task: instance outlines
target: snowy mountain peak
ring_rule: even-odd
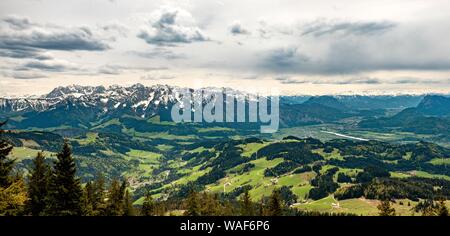
[[[141,84],[135,84],[128,87],[113,85],[106,88],[103,86],[88,86],[72,85],[63,87],[61,86],[54,89],[49,93],[41,97],[13,98],[0,98],[0,112],[25,112],[36,111],[40,112],[66,106],[82,108],[100,109],[102,113],[127,112],[147,117],[157,113],[159,109],[166,109],[182,99],[182,93],[188,88],[183,88],[166,85],[155,85],[148,87]],[[197,90],[187,89],[194,93],[192,95],[197,102],[204,102],[213,98],[205,98],[203,94],[227,92],[231,91],[238,100],[255,99],[255,96],[244,93],[234,90],[222,88],[205,88]]]

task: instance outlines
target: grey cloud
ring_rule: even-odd
[[[250,34],[250,31],[249,31],[242,26],[240,22],[236,21],[230,27],[230,33],[233,35],[246,35]]]
[[[247,80],[255,80],[261,77],[258,75],[248,75],[243,77],[242,78],[242,79]]]
[[[397,27],[396,23],[388,21],[376,21],[354,22],[321,19],[301,24],[296,26],[287,24],[271,24],[265,21],[260,21],[259,26],[257,30],[261,38],[268,39],[274,36],[279,35],[302,36],[311,36],[315,37],[328,36],[347,36],[351,35],[358,36],[368,36],[379,35],[384,33]]]
[[[100,74],[117,75],[122,73],[125,71],[159,71],[166,70],[169,68],[165,67],[154,67],[136,66],[118,65],[114,65],[108,64],[106,65],[100,66],[97,71],[99,75]]]
[[[10,27],[18,30],[22,30],[27,29],[33,26],[34,24],[30,22],[31,21],[27,18],[24,18],[16,16],[8,16],[4,18],[3,17],[3,21],[9,25]]]
[[[107,65],[103,66],[102,66],[98,69],[98,73],[103,74],[113,75],[117,75],[121,73],[122,71],[122,67]]]
[[[46,78],[47,76],[41,73],[39,73],[32,71],[15,71],[11,72],[2,72],[1,74],[6,77],[11,77],[15,79],[33,79]]]
[[[274,79],[280,81],[281,84],[302,84],[306,82],[304,81],[296,80],[289,77],[288,77],[282,76],[284,77],[278,77]]]
[[[118,22],[108,22],[110,23],[102,24],[97,26],[97,31],[101,32],[101,35],[107,38],[111,41],[115,41],[120,37],[127,37],[128,33],[130,30],[127,26],[122,24]]]
[[[49,50],[70,51],[80,50],[91,51],[103,51],[110,47],[87,27],[68,28],[55,25],[45,25],[31,22],[29,19],[17,17],[6,17],[1,19],[0,24],[0,57],[5,57],[10,58],[28,60],[24,62],[20,62],[17,66],[13,68],[18,74],[10,76],[16,78],[22,78],[42,77],[31,71],[62,72],[80,70],[80,68],[66,61],[54,59]]]
[[[308,23],[302,27],[303,29],[301,34],[305,36],[306,35],[312,35],[316,37],[333,34],[339,33],[345,35],[366,35],[377,34],[385,32],[397,26],[395,23],[386,21],[378,22],[329,22],[320,20]]]
[[[368,77],[355,77],[357,78],[352,78],[344,80],[336,80],[336,84],[381,84],[382,82],[380,79]]]
[[[73,51],[74,50],[99,51],[105,50],[110,47],[99,40],[94,38],[91,32],[85,28],[76,28],[71,30],[63,32],[42,32],[34,31],[29,34],[16,34],[6,35],[4,34],[0,35],[0,48],[31,48],[53,50]]]
[[[309,58],[305,56],[298,53],[296,47],[289,47],[287,48],[281,48],[270,51],[265,57],[262,67],[270,70],[279,71],[288,71],[293,69],[307,62],[308,64]]]
[[[148,74],[148,75],[141,76],[141,79],[146,80],[168,80],[175,79],[176,77],[172,75],[163,75],[159,74],[159,75]]]
[[[403,78],[399,78],[394,80],[393,83],[400,84],[441,84],[450,83],[450,78],[446,79],[441,79],[425,78],[409,77],[405,77]]]
[[[409,46],[404,48],[400,45],[396,50],[392,50],[374,41],[370,42],[343,40],[336,40],[330,44],[328,49],[323,55],[311,55],[301,52],[295,47],[276,49],[266,52],[257,63],[257,67],[262,71],[289,73],[312,74],[332,75],[335,74],[350,74],[369,71],[390,70],[427,70],[431,71],[446,70],[450,70],[450,60],[446,59],[442,53],[438,52],[424,51],[424,55],[414,55],[409,52]],[[427,54],[431,56],[423,56]]]
[[[167,60],[182,59],[186,58],[186,55],[178,53],[176,53],[171,50],[161,47],[157,47],[152,50],[143,52],[133,51],[130,53],[137,55],[141,57],[152,59],[160,59],[162,58]]]
[[[139,32],[137,36],[149,44],[165,46],[173,46],[177,44],[185,44],[195,42],[208,41],[209,39],[201,30],[201,29],[191,22],[195,21],[188,11],[180,9],[172,9],[164,8],[154,12],[158,16],[156,20],[150,20],[147,26]],[[183,14],[183,19],[180,19],[180,14]]]
[[[26,49],[0,49],[0,57],[6,57],[20,59],[29,59],[31,58],[39,60],[46,60],[51,59],[53,58],[49,55],[39,51],[40,50]]]
[[[51,72],[64,72],[70,70],[78,70],[79,68],[75,65],[71,63],[65,61],[47,60],[44,60],[40,61],[29,61],[25,63],[18,68],[15,69],[20,71],[20,70],[24,71],[32,69]]]
[[[12,75],[13,78],[18,79],[33,79],[46,78],[47,76],[43,74],[39,73],[32,72],[30,73],[26,73],[14,72]]]
[[[71,51],[75,50],[98,51],[109,49],[109,46],[100,39],[94,35],[90,29],[86,27],[66,28],[53,25],[42,25],[30,22],[27,18],[8,17],[1,20],[9,27],[4,27],[0,33],[0,49],[11,50],[33,51],[42,50],[56,50]]]
[[[346,78],[326,78],[328,77],[313,79],[295,79],[288,76],[280,76],[273,79],[278,81],[282,84],[316,84],[320,85],[324,84],[333,85],[339,85],[362,84],[442,84],[449,83],[450,79],[435,79],[412,77],[388,78],[383,78],[365,77],[366,76],[358,77],[358,76]]]

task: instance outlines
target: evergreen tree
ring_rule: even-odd
[[[67,140],[64,144],[61,152],[57,154],[57,159],[54,165],[50,181],[50,189],[49,193],[48,206],[45,212],[49,215],[82,215],[82,207],[81,200],[83,192],[80,183],[79,179],[75,177],[76,171],[76,167],[69,144],[68,145]]]
[[[105,180],[103,176],[104,175],[99,174],[91,185],[92,187],[90,195],[90,199],[92,206],[93,211],[93,215],[104,215],[106,210],[105,193]]]
[[[132,204],[132,200],[128,188],[125,192],[123,204],[123,215],[126,216],[133,216],[135,215],[134,208]]]
[[[147,193],[144,200],[141,211],[141,215],[146,216],[153,216],[155,213],[155,205],[151,196],[149,192],[147,192]]]
[[[167,208],[166,204],[162,203],[155,203],[154,211],[154,215],[159,216],[165,216],[166,212],[167,212]]]
[[[199,200],[198,193],[193,190],[192,189],[187,199],[187,209],[185,213],[185,215],[190,216],[200,216],[201,214],[201,209]]]
[[[251,201],[250,196],[248,190],[247,190],[242,194],[240,203],[241,207],[241,215],[244,216],[253,216],[254,214],[253,204]]]
[[[86,183],[84,190],[83,203],[85,210],[89,215],[98,216],[105,215],[106,204],[105,201],[105,194],[104,183],[105,181],[102,175],[98,175],[96,179],[94,181],[90,181]]]
[[[444,200],[440,200],[437,206],[437,215],[440,216],[449,216],[448,208],[447,208]]]
[[[23,179],[19,178],[14,181],[6,188],[0,187],[0,216],[11,216],[22,215],[25,209],[25,205],[27,200],[27,195],[25,185]]]
[[[422,216],[435,216],[437,215],[436,206],[434,203],[433,199],[425,199],[424,201],[420,201],[413,209],[417,212],[422,212]]]
[[[266,214],[266,212],[264,202],[264,197],[262,197],[259,205],[258,212],[258,216],[265,216]]]
[[[42,152],[38,152],[37,156],[33,161],[33,168],[30,175],[29,179],[28,188],[28,195],[29,199],[27,202],[27,211],[35,217],[42,214],[47,204],[46,200],[48,199],[49,183],[50,174],[50,170],[49,166],[45,162],[45,157]]]
[[[81,213],[85,216],[92,216],[94,215],[93,204],[93,194],[94,190],[93,185],[91,181],[90,181],[88,182],[87,182],[83,190],[83,193],[81,201],[82,203],[82,207],[83,213]]]
[[[278,189],[275,189],[272,193],[269,200],[268,213],[271,216],[282,216],[282,202],[280,192]]]
[[[108,193],[108,197],[106,211],[106,215],[113,216],[119,216],[124,214],[123,209],[123,204],[125,187],[124,183],[120,184],[118,180],[114,179],[111,184]]]
[[[239,214],[239,211],[236,211],[236,207],[230,202],[232,201],[225,201],[223,204],[223,208],[221,210],[221,215],[226,216],[234,216]]]
[[[11,160],[8,156],[14,147],[10,143],[3,138],[3,132],[4,132],[1,128],[7,122],[0,122],[0,212],[0,216],[9,215],[22,215],[24,211],[27,198],[27,193],[25,187],[24,181],[20,175],[14,177],[10,175],[12,171],[16,160]]]
[[[286,207],[288,207],[293,204],[296,203],[298,198],[297,195],[294,194],[290,188],[291,187],[286,186],[282,186],[279,190],[282,201]]]
[[[387,199],[382,201],[381,201],[379,205],[377,207],[379,211],[379,215],[382,216],[395,216],[395,209],[391,207],[390,201]]]
[[[201,215],[210,216],[217,216],[221,214],[220,205],[220,203],[218,199],[218,195],[214,194],[215,195],[206,194],[208,193],[204,192],[200,200],[201,204]]]
[[[12,181],[10,175],[14,165],[15,161],[9,158],[8,157],[13,148],[13,146],[9,144],[8,140],[3,139],[2,135],[4,131],[1,128],[2,126],[6,124],[6,122],[0,122],[0,186],[2,188],[8,188]]]

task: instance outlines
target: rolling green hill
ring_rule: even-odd
[[[219,194],[226,198],[237,199],[245,190],[249,190],[251,198],[255,202],[269,196],[273,190],[283,188],[295,196],[292,207],[329,212],[345,212],[370,215],[376,213],[375,203],[381,196],[379,191],[385,191],[396,199],[409,199],[412,205],[430,195],[450,196],[450,170],[446,167],[450,157],[449,150],[434,144],[424,142],[403,145],[372,141],[332,140],[325,142],[310,138],[304,139],[291,136],[281,140],[264,140],[256,138],[247,138],[231,140],[215,139],[191,142],[183,136],[176,136],[166,139],[159,135],[154,136],[143,133],[132,138],[125,134],[94,132],[89,132],[83,135],[69,138],[73,147],[80,176],[86,181],[101,173],[109,179],[116,178],[123,178],[127,179],[134,194],[136,204],[142,204],[144,192],[149,191],[155,199],[161,200],[183,198],[193,188],[202,191]],[[19,132],[5,134],[17,144],[11,157],[18,159],[18,168],[25,168],[31,164],[31,158],[38,150],[60,145],[62,137],[53,133],[33,132],[26,134]],[[333,207],[331,203],[339,202],[340,208]],[[397,204],[398,209],[405,214],[403,206]],[[51,156],[52,152],[48,150],[47,155]]]

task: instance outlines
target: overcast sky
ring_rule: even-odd
[[[73,84],[94,85],[166,84],[190,87],[224,86],[242,90],[260,88],[278,88],[283,94],[416,93],[450,93],[450,1],[446,0],[341,0],[337,1],[263,0],[190,0],[179,1],[139,0],[1,0],[0,5],[0,96],[46,93],[56,86]]]

